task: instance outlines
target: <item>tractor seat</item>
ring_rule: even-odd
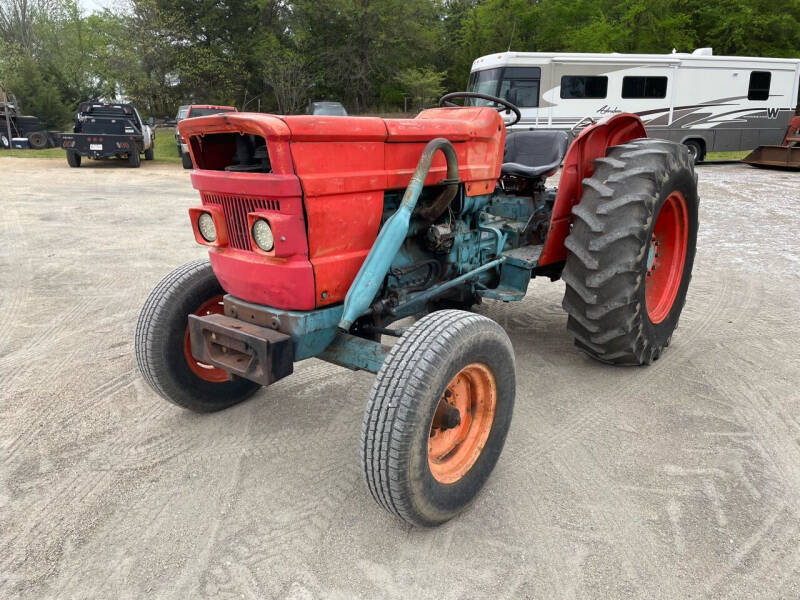
[[[520,131],[511,133],[506,137],[504,160],[501,171],[502,175],[533,179],[548,175],[559,167],[568,147],[568,134],[563,131]]]

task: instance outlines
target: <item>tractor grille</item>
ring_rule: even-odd
[[[211,193],[203,193],[203,204],[216,205],[222,206],[228,230],[230,246],[242,250],[251,250],[250,238],[248,229],[247,214],[259,210],[267,210],[280,211],[280,201],[254,197],[234,196]]]

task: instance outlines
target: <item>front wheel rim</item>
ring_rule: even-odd
[[[648,317],[653,324],[658,324],[665,320],[671,311],[681,285],[686,258],[688,243],[689,220],[687,204],[682,192],[674,191],[664,201],[657,217],[649,245],[645,263],[645,295]]]
[[[456,374],[447,386],[438,403],[432,419],[428,442],[428,461],[430,472],[437,481],[444,484],[454,483],[464,477],[476,462],[488,439],[494,420],[497,401],[497,387],[494,375],[484,363],[471,363]],[[460,423],[454,427],[446,428],[441,425],[443,412],[454,408],[458,410]]]
[[[189,328],[187,323],[184,339],[184,356],[190,369],[196,376],[205,381],[213,383],[220,383],[228,381],[229,377],[226,371],[209,364],[200,362],[192,355]],[[193,314],[200,316],[205,316],[213,314],[224,314],[223,295],[218,295],[204,302]]]

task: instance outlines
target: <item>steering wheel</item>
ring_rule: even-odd
[[[514,113],[515,119],[505,126],[510,126],[515,124],[521,120],[521,113],[518,107],[504,99],[486,94],[471,92],[452,92],[441,97],[439,101],[439,106],[460,106],[449,100],[456,98],[473,98],[485,100],[498,104]],[[499,113],[502,109],[497,109]]]

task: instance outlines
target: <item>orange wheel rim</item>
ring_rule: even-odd
[[[686,199],[680,191],[674,191],[667,197],[658,214],[648,249],[645,268],[645,295],[648,317],[652,323],[657,324],[665,320],[670,313],[681,284],[688,246],[689,217]]]
[[[209,364],[200,362],[195,359],[191,352],[191,345],[188,324],[184,336],[184,355],[187,363],[193,373],[199,378],[212,383],[219,383],[228,381],[228,373],[224,370]],[[203,303],[194,313],[195,315],[202,316],[213,314],[224,314],[223,295],[218,295]]]
[[[428,462],[431,473],[438,482],[445,484],[453,483],[461,479],[474,465],[486,443],[492,428],[497,403],[497,388],[494,376],[487,366],[481,363],[471,363],[456,374],[447,386],[438,404],[431,423],[428,445]],[[461,422],[454,426],[448,426],[447,418],[454,413],[456,409]]]

